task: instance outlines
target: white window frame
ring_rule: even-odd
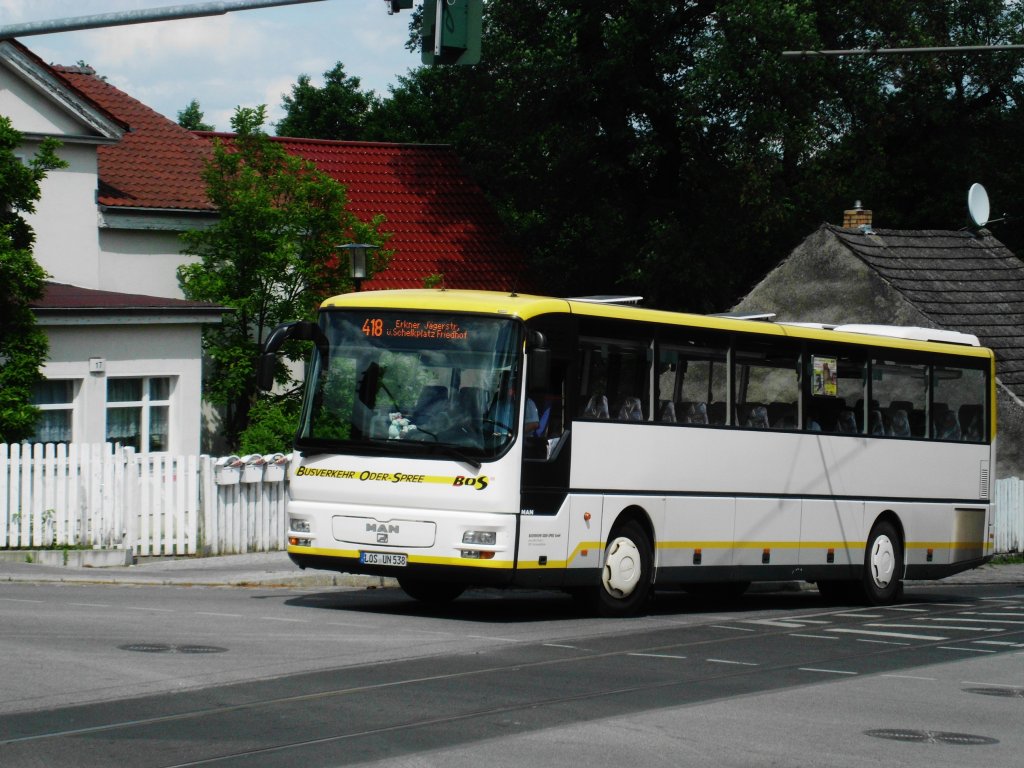
[[[108,437],[109,431],[108,417],[111,410],[135,408],[140,409],[139,435],[140,439],[139,452],[163,454],[170,452],[173,436],[173,426],[174,394],[177,384],[178,376],[163,373],[162,375],[110,376],[106,380],[107,392],[105,405],[104,436],[109,441],[117,439]],[[149,445],[150,437],[151,412],[155,407],[167,407],[167,422],[166,449],[152,452]],[[138,400],[114,401],[109,399],[109,388],[111,381],[136,380],[141,381],[142,398]],[[166,399],[154,399],[150,396],[152,380],[166,379],[168,383],[168,394]]]
[[[41,411],[66,411],[70,413],[70,424],[71,440],[58,442],[70,444],[75,441],[79,425],[78,406],[82,385],[82,379],[75,377],[46,377],[45,382],[69,382],[71,386],[71,399],[67,402],[43,404],[34,404]],[[34,443],[45,443],[46,441],[34,439],[35,435],[25,442]]]

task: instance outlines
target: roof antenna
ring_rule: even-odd
[[[973,183],[968,190],[967,203],[969,216],[975,229],[979,229],[984,228],[989,221],[990,209],[990,204],[987,192],[983,186],[979,183]]]
[[[990,202],[986,189],[979,183],[973,183],[969,189],[967,199],[968,211],[972,226],[970,228],[977,232],[991,223],[1010,221],[1013,217],[1005,213],[999,218],[990,220]]]

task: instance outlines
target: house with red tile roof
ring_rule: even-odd
[[[144,449],[194,453],[199,448],[201,325],[218,319],[221,308],[184,300],[177,282],[176,268],[190,258],[181,252],[180,233],[215,223],[218,214],[206,197],[202,171],[215,141],[231,141],[231,134],[189,132],[101,78],[89,68],[48,65],[17,41],[0,41],[0,109],[23,135],[26,157],[45,136],[60,138],[69,168],[52,172],[43,183],[43,196],[31,221],[37,235],[35,257],[55,281],[36,311],[50,334],[52,355],[44,371],[49,380],[40,395],[46,429],[39,439],[93,442],[116,438]],[[291,154],[307,159],[347,187],[350,211],[367,220],[382,214],[392,258],[388,269],[363,283],[363,288],[421,288],[429,277],[442,276],[446,288],[526,289],[520,254],[504,239],[500,222],[478,186],[466,175],[451,147],[276,138]],[[129,326],[141,335],[128,340],[120,337]]]
[[[182,299],[175,285],[160,286],[150,276],[176,267],[177,233],[161,222],[145,233],[149,241],[131,237],[98,219],[98,190],[102,190],[102,153],[135,138],[130,116],[119,115],[71,84],[65,72],[46,64],[15,41],[1,41],[0,46],[0,110],[24,136],[18,155],[31,158],[43,138],[55,137],[63,143],[59,153],[69,166],[51,172],[41,185],[42,198],[29,218],[36,235],[34,254],[53,279],[35,309],[38,322],[47,332],[51,352],[43,370],[46,380],[37,386],[33,397],[43,412],[33,442],[118,442],[140,450],[181,454],[198,453],[201,445],[202,327],[220,321],[222,308]],[[204,142],[191,139],[201,152],[208,151]]]

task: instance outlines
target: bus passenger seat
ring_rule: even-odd
[[[489,399],[487,390],[477,387],[467,386],[460,389],[458,394],[459,408],[462,415],[474,424],[478,423],[482,416],[486,411]]]
[[[935,430],[934,435],[936,439],[947,440],[961,440],[961,428],[955,413],[947,408],[947,409],[937,414],[935,418]]]
[[[627,396],[624,399],[618,415],[618,420],[640,422],[644,420],[640,399],[634,396]]]
[[[609,409],[607,397],[603,395],[593,395],[590,398],[583,412],[583,418],[592,419],[609,419]]]
[[[853,411],[847,408],[840,411],[838,418],[836,431],[840,433],[849,434],[856,434],[858,430],[856,419]]]
[[[428,420],[430,416],[442,409],[446,403],[448,395],[448,388],[442,385],[428,385],[423,387],[418,398],[413,414],[414,418],[417,422],[424,422]]]
[[[762,429],[767,429],[770,427],[767,409],[764,405],[755,405],[750,411],[747,422],[747,426]]]
[[[984,440],[983,429],[983,417],[982,406],[978,404],[964,404],[958,409],[959,419],[962,430],[962,439],[965,441],[976,442],[980,442]]]
[[[773,429],[791,430],[797,428],[796,410],[795,405],[782,402],[774,402],[768,405],[768,415]]]
[[[890,435],[898,437],[911,437],[911,431],[908,417],[906,411],[902,409],[895,409],[890,414]]]
[[[709,423],[707,403],[701,402],[689,403],[685,420],[687,424],[696,424],[705,425]]]
[[[724,425],[726,422],[726,404],[723,402],[713,402],[705,408],[708,420],[707,423],[714,425]]]
[[[876,436],[883,436],[886,434],[886,430],[883,415],[880,410],[872,410],[870,414],[869,429],[869,434]]]
[[[662,402],[659,421],[665,423],[676,423],[677,420],[676,415],[675,403],[670,400]]]

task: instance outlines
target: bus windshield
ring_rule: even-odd
[[[410,311],[330,310],[321,313],[320,324],[328,343],[314,351],[296,446],[300,451],[445,455],[475,464],[504,452],[516,433],[515,422],[518,409],[519,368],[522,333],[520,324],[513,319]]]

